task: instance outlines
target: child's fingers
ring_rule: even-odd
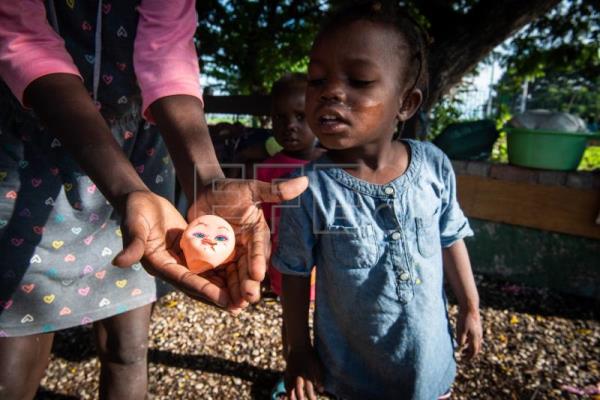
[[[213,303],[220,307],[225,308],[230,304],[230,300],[228,290],[219,287],[203,277],[192,273],[185,266],[169,263],[154,269],[155,275],[170,283],[181,290],[192,298]]]
[[[227,310],[234,315],[238,315],[242,309],[248,306],[248,302],[243,299],[241,295],[240,288],[239,276],[237,270],[237,266],[234,262],[226,266],[226,270],[227,286],[229,290],[230,298],[230,303]]]
[[[301,376],[297,376],[296,379],[295,391],[297,400],[305,400],[304,391],[304,380]]]
[[[473,357],[475,357],[481,352],[482,344],[482,338],[481,334],[477,333],[476,333],[473,338],[474,348]]]
[[[259,282],[263,280],[265,276],[267,267],[267,260],[270,254],[270,233],[267,225],[262,216],[261,216],[260,220],[252,227],[251,236],[247,250],[248,259],[248,274],[251,279]]]
[[[457,340],[459,347],[459,348],[463,348],[465,345],[467,341],[467,334],[465,330],[461,328],[459,328],[458,331]]]
[[[481,347],[481,336],[475,332],[471,332],[468,336],[468,340],[467,345],[463,352],[465,356],[468,360],[472,360],[479,354]]]
[[[471,340],[469,359],[471,360],[474,359],[479,352],[479,346],[476,340],[474,339]]]
[[[305,382],[306,392],[307,396],[309,400],[317,400],[317,397],[314,389],[313,384],[310,380]]]
[[[237,269],[237,265],[234,263],[230,263],[225,267],[226,271],[227,286],[229,289],[231,301],[232,305],[237,305],[241,302],[240,284],[239,277]]]
[[[259,202],[279,203],[279,202],[292,199],[298,196],[308,188],[308,177],[299,177],[274,184],[262,182],[255,182],[256,186],[256,194],[253,200]]]
[[[120,267],[128,267],[140,261],[144,254],[146,245],[147,234],[143,226],[138,225],[138,226],[131,227],[123,232],[123,240],[124,244],[123,248],[112,261],[113,265]]]
[[[260,282],[254,280],[249,277],[248,270],[248,261],[247,257],[241,257],[238,262],[238,270],[237,270],[239,282],[241,298],[246,301],[250,303],[256,303],[260,298]]]

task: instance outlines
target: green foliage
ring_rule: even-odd
[[[600,169],[600,146],[589,146],[584,153],[582,160],[577,170],[592,171],[590,170]]]
[[[216,89],[235,94],[268,93],[273,82],[286,72],[298,72],[306,70],[310,45],[325,7],[322,1],[315,0],[301,1],[283,1],[261,0],[254,1],[232,0],[208,0],[196,2],[199,19],[199,23],[196,36],[201,58],[203,73],[219,82]]]
[[[428,139],[432,140],[436,137],[449,125],[453,123],[456,123],[462,120],[462,113],[459,107],[460,101],[459,99],[445,97],[434,106],[430,112],[430,118],[428,135]]]
[[[496,128],[500,133],[498,138],[492,150],[491,159],[492,162],[503,163],[508,163],[507,136],[506,132],[504,128],[506,124],[512,117],[509,108],[503,103],[499,108],[498,114],[496,118]]]
[[[600,11],[597,0],[564,0],[544,17],[533,22],[515,36],[508,46],[505,61],[509,75],[514,77],[516,85],[520,85],[524,79],[538,78],[546,75],[548,71],[570,75],[574,74],[588,80],[595,80],[600,72],[600,42],[598,38],[600,34]]]
[[[306,69],[310,47],[324,15],[330,8],[348,4],[341,0],[252,0],[205,0],[196,2],[199,20],[196,38],[202,65],[202,73],[215,83],[214,90],[232,94],[267,93],[275,80],[288,71],[302,72]],[[598,99],[600,18],[596,0],[564,0],[559,6],[518,33],[500,55],[492,54],[508,71],[498,91],[508,104],[518,98],[523,78],[534,78],[531,89],[540,103],[534,106],[560,109],[582,115],[590,121],[600,115],[600,103]],[[440,0],[432,3],[421,0],[397,0],[427,29],[440,37],[454,29],[448,18],[468,24],[470,14],[488,0]],[[457,95],[443,98],[431,111],[431,137],[436,136],[449,124],[463,119]],[[473,35],[474,44],[479,36]]]
[[[546,71],[544,75],[530,82],[527,101],[527,109],[543,109],[566,112],[580,116],[589,124],[598,124],[600,120],[600,75],[589,79],[577,73],[566,74],[555,71]],[[503,78],[499,85],[499,94],[502,101],[513,109],[517,109],[517,105],[521,99],[522,88],[515,85],[520,76],[513,77],[507,74]]]
[[[600,122],[600,40],[600,11],[596,0],[564,0],[557,7],[516,35],[505,49],[505,54],[501,56],[502,62],[506,67],[506,72],[498,87],[500,98],[514,109],[520,100],[524,79],[529,80],[529,95],[527,101],[527,109],[540,108],[571,113],[581,116],[589,123]]]
[[[471,120],[464,113],[465,103],[464,99],[470,95],[473,86],[472,81],[480,72],[477,68],[463,78],[462,82],[458,85],[447,95],[442,97],[440,101],[433,106],[429,113],[429,122],[427,139],[432,140],[440,134],[449,124]]]

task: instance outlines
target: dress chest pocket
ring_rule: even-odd
[[[439,209],[437,209],[432,217],[416,217],[415,220],[416,227],[417,245],[419,252],[423,257],[428,258],[437,253],[441,248],[439,233]]]
[[[367,225],[359,227],[354,227],[331,225],[323,233],[324,250],[328,258],[333,262],[341,267],[349,269],[361,269],[373,267],[377,262],[379,258],[379,247],[377,244],[374,230],[372,225]]]

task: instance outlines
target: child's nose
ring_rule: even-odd
[[[338,80],[328,80],[323,88],[320,99],[323,101],[345,101],[345,94],[342,83]]]

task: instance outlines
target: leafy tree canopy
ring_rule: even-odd
[[[203,73],[220,82],[217,88],[231,94],[263,94],[268,92],[273,82],[286,72],[305,71],[308,60],[307,56],[312,40],[327,6],[325,2],[317,0],[285,1],[259,0],[255,1],[237,0],[209,0],[197,2],[199,21],[197,36],[201,57]]]
[[[431,88],[425,108],[430,109],[480,63],[492,54],[494,48],[513,36],[511,43],[499,57],[512,79],[511,85],[518,86],[524,77],[539,77],[551,72],[584,79],[597,85],[599,49],[599,0],[403,0],[398,3],[403,6],[425,26],[433,40],[430,50],[430,64]],[[334,6],[345,5],[348,1],[332,0],[281,1],[269,0],[208,0],[197,2],[199,21],[197,36],[202,62],[203,73],[222,83],[220,89],[231,94],[267,93],[272,83],[286,71],[304,71],[307,64],[307,56],[312,40],[325,13]]]

